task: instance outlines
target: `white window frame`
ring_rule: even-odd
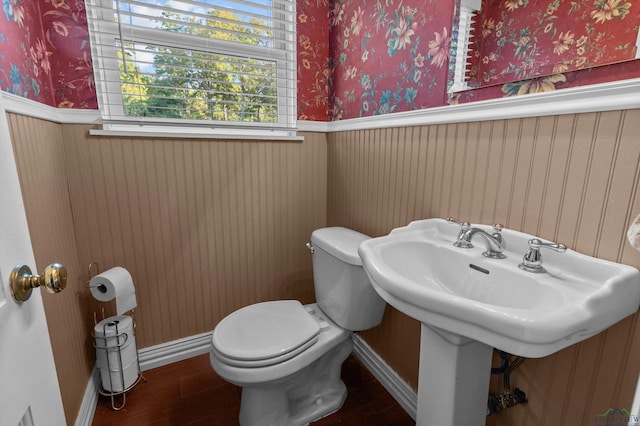
[[[99,134],[128,132],[157,133],[168,131],[184,132],[194,134],[214,132],[221,137],[230,137],[234,138],[246,135],[264,136],[265,130],[269,130],[269,135],[278,138],[295,136],[296,117],[297,111],[296,99],[295,0],[272,0],[281,8],[288,8],[294,18],[282,24],[282,42],[275,42],[274,48],[262,47],[213,39],[206,40],[189,34],[179,34],[152,28],[127,28],[126,35],[113,19],[113,0],[86,0],[90,31],[96,87],[99,105],[103,120],[103,131],[94,132]],[[277,123],[224,121],[125,116],[120,78],[117,39],[126,42],[147,43],[203,52],[214,55],[243,56],[276,63],[277,67],[276,81],[278,117]],[[294,47],[287,51],[287,45]]]
[[[457,27],[456,33],[452,35],[452,46],[450,58],[450,78],[447,94],[451,94],[469,89],[468,83],[466,75],[470,49],[472,26],[481,7],[481,0],[461,0],[457,5],[458,13],[454,13],[454,23],[453,27]]]

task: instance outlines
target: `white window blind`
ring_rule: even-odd
[[[90,26],[93,60],[100,109],[106,123],[120,124],[133,122],[156,126],[170,124],[203,125],[209,127],[294,128],[296,112],[295,0],[87,0],[87,14]]]
[[[467,82],[467,71],[472,34],[471,33],[477,13],[477,11],[480,7],[480,2],[471,0],[467,1],[463,0],[458,10],[457,19],[457,24],[454,22],[452,33],[451,49],[455,53],[450,56],[449,71],[448,93],[453,93],[468,89]]]

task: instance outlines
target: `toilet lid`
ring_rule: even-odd
[[[282,356],[316,339],[320,329],[319,325],[305,309],[299,301],[291,300],[258,303],[245,307],[225,317],[215,328],[212,335],[213,345],[218,352],[229,358],[248,361],[261,360]]]

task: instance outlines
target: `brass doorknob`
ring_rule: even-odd
[[[17,303],[21,303],[29,299],[33,289],[42,286],[46,287],[48,293],[58,293],[66,287],[67,281],[67,272],[65,267],[58,263],[54,263],[46,267],[42,275],[33,275],[31,269],[25,265],[17,265],[12,271],[9,278],[11,294]]]

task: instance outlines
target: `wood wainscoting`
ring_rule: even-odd
[[[640,142],[640,109],[532,118],[327,133],[306,133],[304,142],[215,141],[95,137],[87,135],[88,125],[57,124],[8,113],[36,259],[40,265],[59,253],[51,242],[63,240],[66,262],[73,266],[74,291],[45,305],[49,322],[61,317],[67,326],[51,333],[68,420],[79,405],[93,362],[87,325],[88,302],[81,283],[87,278],[86,265],[95,261],[104,269],[120,264],[130,270],[135,279],[139,307],[137,311],[139,344],[142,348],[211,330],[218,320],[238,307],[261,300],[289,298],[313,301],[311,262],[304,245],[313,229],[328,225],[342,225],[376,237],[416,219],[452,216],[478,223],[502,222],[505,226],[564,243],[579,252],[640,267],[640,254],[625,243],[626,228],[640,210]],[[513,380],[529,397],[529,403],[488,418],[488,426],[593,424],[595,417],[610,408],[630,408],[640,369],[640,334],[636,314],[594,337],[546,358],[526,360]],[[408,384],[417,387],[419,324],[389,307],[381,326],[360,335]],[[42,230],[59,221],[61,232],[48,239]],[[59,363],[73,359],[74,372],[67,372]],[[55,159],[55,167],[39,166],[43,157]]]
[[[640,210],[639,186],[640,178],[640,110],[605,112],[507,120],[330,133],[328,137],[328,224],[348,227],[373,236],[385,235],[392,229],[418,219],[452,216],[475,223],[501,223],[508,227],[567,244],[570,248],[589,255],[640,267],[640,254],[626,243],[626,229]],[[514,377],[514,383],[528,394],[529,402],[487,419],[489,426],[514,426],[585,425],[594,424],[594,417],[612,408],[631,408],[640,366],[640,331],[637,326],[637,314],[591,338],[549,357],[526,360]],[[360,334],[395,371],[415,388],[417,384],[419,344],[419,323],[389,308],[381,326]],[[496,380],[492,385],[494,392],[499,385]]]

